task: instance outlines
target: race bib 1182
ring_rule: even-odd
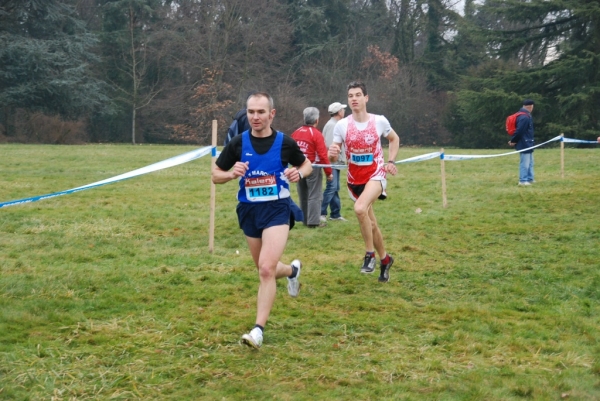
[[[272,175],[268,176],[264,176],[252,178],[246,178],[245,183],[246,197],[249,201],[256,202],[275,200],[279,199],[276,177]]]

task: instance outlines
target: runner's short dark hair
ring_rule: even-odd
[[[360,88],[362,91],[363,95],[367,96],[367,92],[366,85],[361,81],[351,81],[347,86],[347,90],[349,90],[355,88]]]

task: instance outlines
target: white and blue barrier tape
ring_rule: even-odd
[[[152,172],[172,167],[189,162],[210,154],[214,157],[220,154],[215,147],[207,146],[190,152],[164,160],[142,168],[107,179],[82,186],[54,193],[26,198],[0,203],[0,208],[42,200],[73,193],[109,184]],[[597,144],[600,142],[572,139],[558,136],[541,144],[525,149],[506,153],[491,155],[450,155],[438,152],[433,152],[393,162],[399,164],[425,161],[438,157],[444,160],[452,161],[505,156],[518,153],[545,145],[551,142],[559,140],[568,143],[576,143]],[[339,169],[347,168],[347,165],[313,164],[313,167],[331,167]]]
[[[432,153],[426,154],[413,157],[394,162],[394,164],[400,164],[405,163],[418,162],[436,158],[440,156],[440,152],[434,152]],[[344,169],[348,167],[347,165],[342,165],[320,164],[312,164],[312,167],[322,168],[329,167],[340,169]]]
[[[170,158],[136,170],[86,185],[54,193],[0,203],[0,208],[10,206],[38,201],[81,191],[109,184],[152,172],[168,168],[192,161],[211,153],[216,156],[216,148],[208,146],[187,153]]]
[[[562,141],[566,143],[576,143],[595,144],[599,144],[600,142],[596,141],[582,140],[567,138],[563,138]]]
[[[545,145],[551,142],[556,141],[561,139],[561,135],[551,139],[543,143],[524,149],[500,154],[486,155],[453,155],[443,154],[443,160],[450,161],[467,160],[471,159],[488,158],[497,157],[520,153],[526,151],[540,147]]]
[[[432,153],[426,154],[413,157],[406,159],[401,160],[399,161],[395,161],[394,164],[410,163],[424,161],[439,157],[441,156],[441,152],[434,152]]]

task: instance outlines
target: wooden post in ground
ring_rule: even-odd
[[[445,170],[444,151],[443,147],[440,152],[441,152],[440,156],[441,166],[441,174],[442,188],[442,192],[443,208],[447,208],[446,184]]]
[[[209,253],[213,253],[214,249],[214,242],[215,220],[216,193],[216,188],[215,184],[211,181],[210,213],[209,232]],[[216,164],[216,156],[217,134],[217,120],[212,120],[212,144],[211,142],[212,150],[211,173],[214,168]]]
[[[561,178],[564,179],[564,143],[563,141],[564,135],[562,132],[560,136],[561,137],[560,146],[560,155],[561,159],[560,164],[561,174]]]

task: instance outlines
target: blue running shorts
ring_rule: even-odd
[[[238,203],[236,210],[240,227],[246,236],[254,238],[261,238],[263,230],[272,226],[285,225],[289,225],[290,229],[294,226],[295,220],[291,209],[290,198],[285,198],[266,202],[248,203],[242,202]]]

